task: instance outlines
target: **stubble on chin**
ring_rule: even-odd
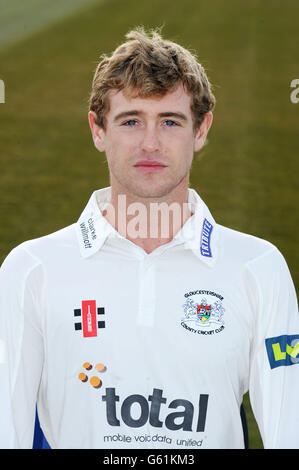
[[[167,199],[175,190],[182,182],[186,178],[186,174],[176,180],[168,181],[162,176],[158,182],[154,178],[150,179],[151,178],[137,180],[139,179],[125,181],[124,179],[119,186],[120,192],[117,194],[125,194],[130,198],[139,201],[146,199],[150,202],[151,200],[155,201],[161,199]]]

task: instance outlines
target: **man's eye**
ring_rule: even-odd
[[[171,120],[166,120],[165,123],[168,127],[176,126],[177,124],[177,123]]]
[[[133,119],[129,120],[122,124],[125,126],[134,126],[134,125],[137,121]]]

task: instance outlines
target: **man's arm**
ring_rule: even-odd
[[[249,391],[253,411],[259,427],[265,448],[299,448],[299,437],[298,433],[299,421],[299,406],[298,401],[299,379],[299,319],[297,298],[293,282],[286,261],[277,248],[273,247],[261,257],[251,262],[247,266],[253,287],[251,291],[251,303],[255,308],[256,313],[253,339],[252,344]]]
[[[10,253],[4,262],[0,270],[0,342],[1,346],[0,367],[0,414],[1,418],[0,431],[0,448],[32,448],[35,418],[35,407],[43,363],[44,350],[42,334],[41,315],[42,311],[41,296],[43,281],[43,274],[42,267],[38,260],[33,257],[20,245]]]

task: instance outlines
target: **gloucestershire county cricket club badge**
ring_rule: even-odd
[[[223,305],[223,296],[212,291],[206,290],[196,290],[185,294],[186,301],[182,306],[184,311],[184,315],[181,319],[181,326],[185,328],[186,330],[196,334],[211,335],[221,332],[224,328],[224,315],[225,309]]]

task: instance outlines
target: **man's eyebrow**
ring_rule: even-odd
[[[121,119],[132,116],[142,116],[144,113],[142,111],[136,110],[132,110],[128,111],[125,111],[118,114],[114,117],[113,121],[115,122]],[[158,117],[174,117],[187,122],[188,120],[187,116],[180,112],[176,112],[171,111],[167,112],[163,112],[158,114]]]
[[[187,122],[188,120],[187,116],[184,114],[180,112],[164,112],[159,114],[159,117],[174,117]]]
[[[142,112],[135,110],[130,110],[132,111],[128,111],[122,112],[116,115],[113,120],[115,122],[123,118],[131,116],[141,115],[142,113]]]

